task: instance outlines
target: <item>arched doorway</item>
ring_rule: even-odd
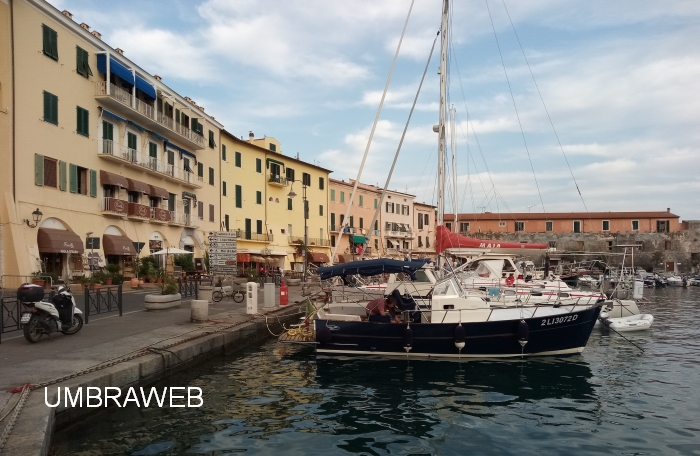
[[[167,245],[167,241],[165,237],[159,231],[153,231],[149,237],[149,255],[164,249]],[[165,255],[158,255],[153,256],[160,268],[165,268]]]
[[[84,250],[84,245],[80,236],[72,231],[66,223],[56,218],[48,218],[40,224],[37,234],[37,243],[41,265],[41,270],[46,274],[69,281],[73,275],[82,275],[82,257]]]
[[[122,275],[128,278],[135,276],[134,262],[137,252],[131,239],[117,226],[111,225],[104,230],[102,238],[102,245],[105,258],[106,264],[118,265]]]

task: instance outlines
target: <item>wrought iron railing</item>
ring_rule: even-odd
[[[184,277],[186,278],[178,278],[178,290],[182,297],[191,297],[198,300],[198,279],[192,278]]]
[[[330,246],[330,239],[324,239],[308,237],[308,244],[311,248],[311,246]],[[288,236],[288,244],[304,244],[304,236]]]
[[[120,317],[122,314],[122,284],[114,286],[106,286],[95,289],[85,288],[85,323],[89,323],[89,316],[98,314],[118,311]]]

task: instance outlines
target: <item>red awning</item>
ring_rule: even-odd
[[[38,249],[40,253],[61,253],[82,254],[84,251],[84,246],[80,237],[72,231],[47,228],[39,228],[37,237]]]
[[[111,235],[104,234],[103,237],[103,250],[105,255],[120,255],[133,256],[137,254],[132,241],[127,236]]]
[[[326,253],[318,252],[308,252],[307,257],[307,261],[309,261],[315,263],[329,263],[330,261],[328,256]]]
[[[128,184],[127,187],[128,191],[139,192],[149,194],[150,190],[148,184],[142,182],[131,178],[126,178]]]
[[[484,240],[471,238],[449,231],[445,226],[437,226],[436,233],[436,252],[439,254],[445,250],[451,248],[495,249],[511,249],[544,250],[550,247],[546,244],[523,243],[515,242],[507,242],[495,240]]]

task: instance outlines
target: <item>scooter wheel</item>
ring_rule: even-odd
[[[35,315],[31,317],[29,322],[23,326],[23,331],[25,339],[31,343],[35,343],[39,341],[43,334],[39,321],[39,317]]]
[[[62,333],[66,335],[72,335],[77,333],[82,328],[83,324],[83,319],[81,315],[79,314],[74,314],[73,319],[73,324],[70,329],[66,330],[61,330],[61,334]]]

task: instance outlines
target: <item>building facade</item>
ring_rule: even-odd
[[[338,243],[336,257],[333,262],[343,262],[352,261],[359,258],[361,254],[366,258],[376,258],[384,250],[380,248],[381,235],[379,228],[381,224],[381,210],[372,226],[372,222],[378,209],[381,190],[374,186],[359,183],[352,206],[349,201],[356,181],[352,180],[347,181],[330,179],[330,219],[331,241],[332,248]],[[344,218],[350,204],[350,209],[347,219]]]
[[[304,259],[302,255],[305,224],[307,231],[309,252],[307,260],[313,263],[325,263],[329,261],[330,249],[328,210],[328,185],[330,170],[284,155],[279,141],[271,137],[255,138],[251,131],[247,140],[240,139],[224,130],[222,134],[222,229],[239,231],[238,246],[238,263],[241,268],[264,265],[302,271]]]
[[[381,237],[381,244],[384,249],[384,256],[402,258],[411,253],[413,249],[416,238],[414,227],[413,209],[415,196],[405,193],[389,190],[387,190],[382,208]]]
[[[414,256],[427,257],[433,257],[436,253],[435,249],[436,217],[436,207],[428,204],[415,202],[413,206],[413,228],[416,238],[412,252]]]
[[[190,98],[181,96],[122,53],[101,40],[101,35],[83,23],[79,25],[68,11],[61,12],[42,0],[20,0],[0,3],[0,68],[0,132],[0,153],[3,169],[0,209],[2,220],[2,274],[25,276],[40,270],[68,279],[85,274],[87,262],[120,264],[126,277],[134,274],[134,259],[172,246],[194,252],[196,258],[204,257],[206,235],[220,226],[220,131],[223,127]],[[168,257],[161,255],[158,260],[165,267]],[[39,212],[42,218],[34,223]]]

